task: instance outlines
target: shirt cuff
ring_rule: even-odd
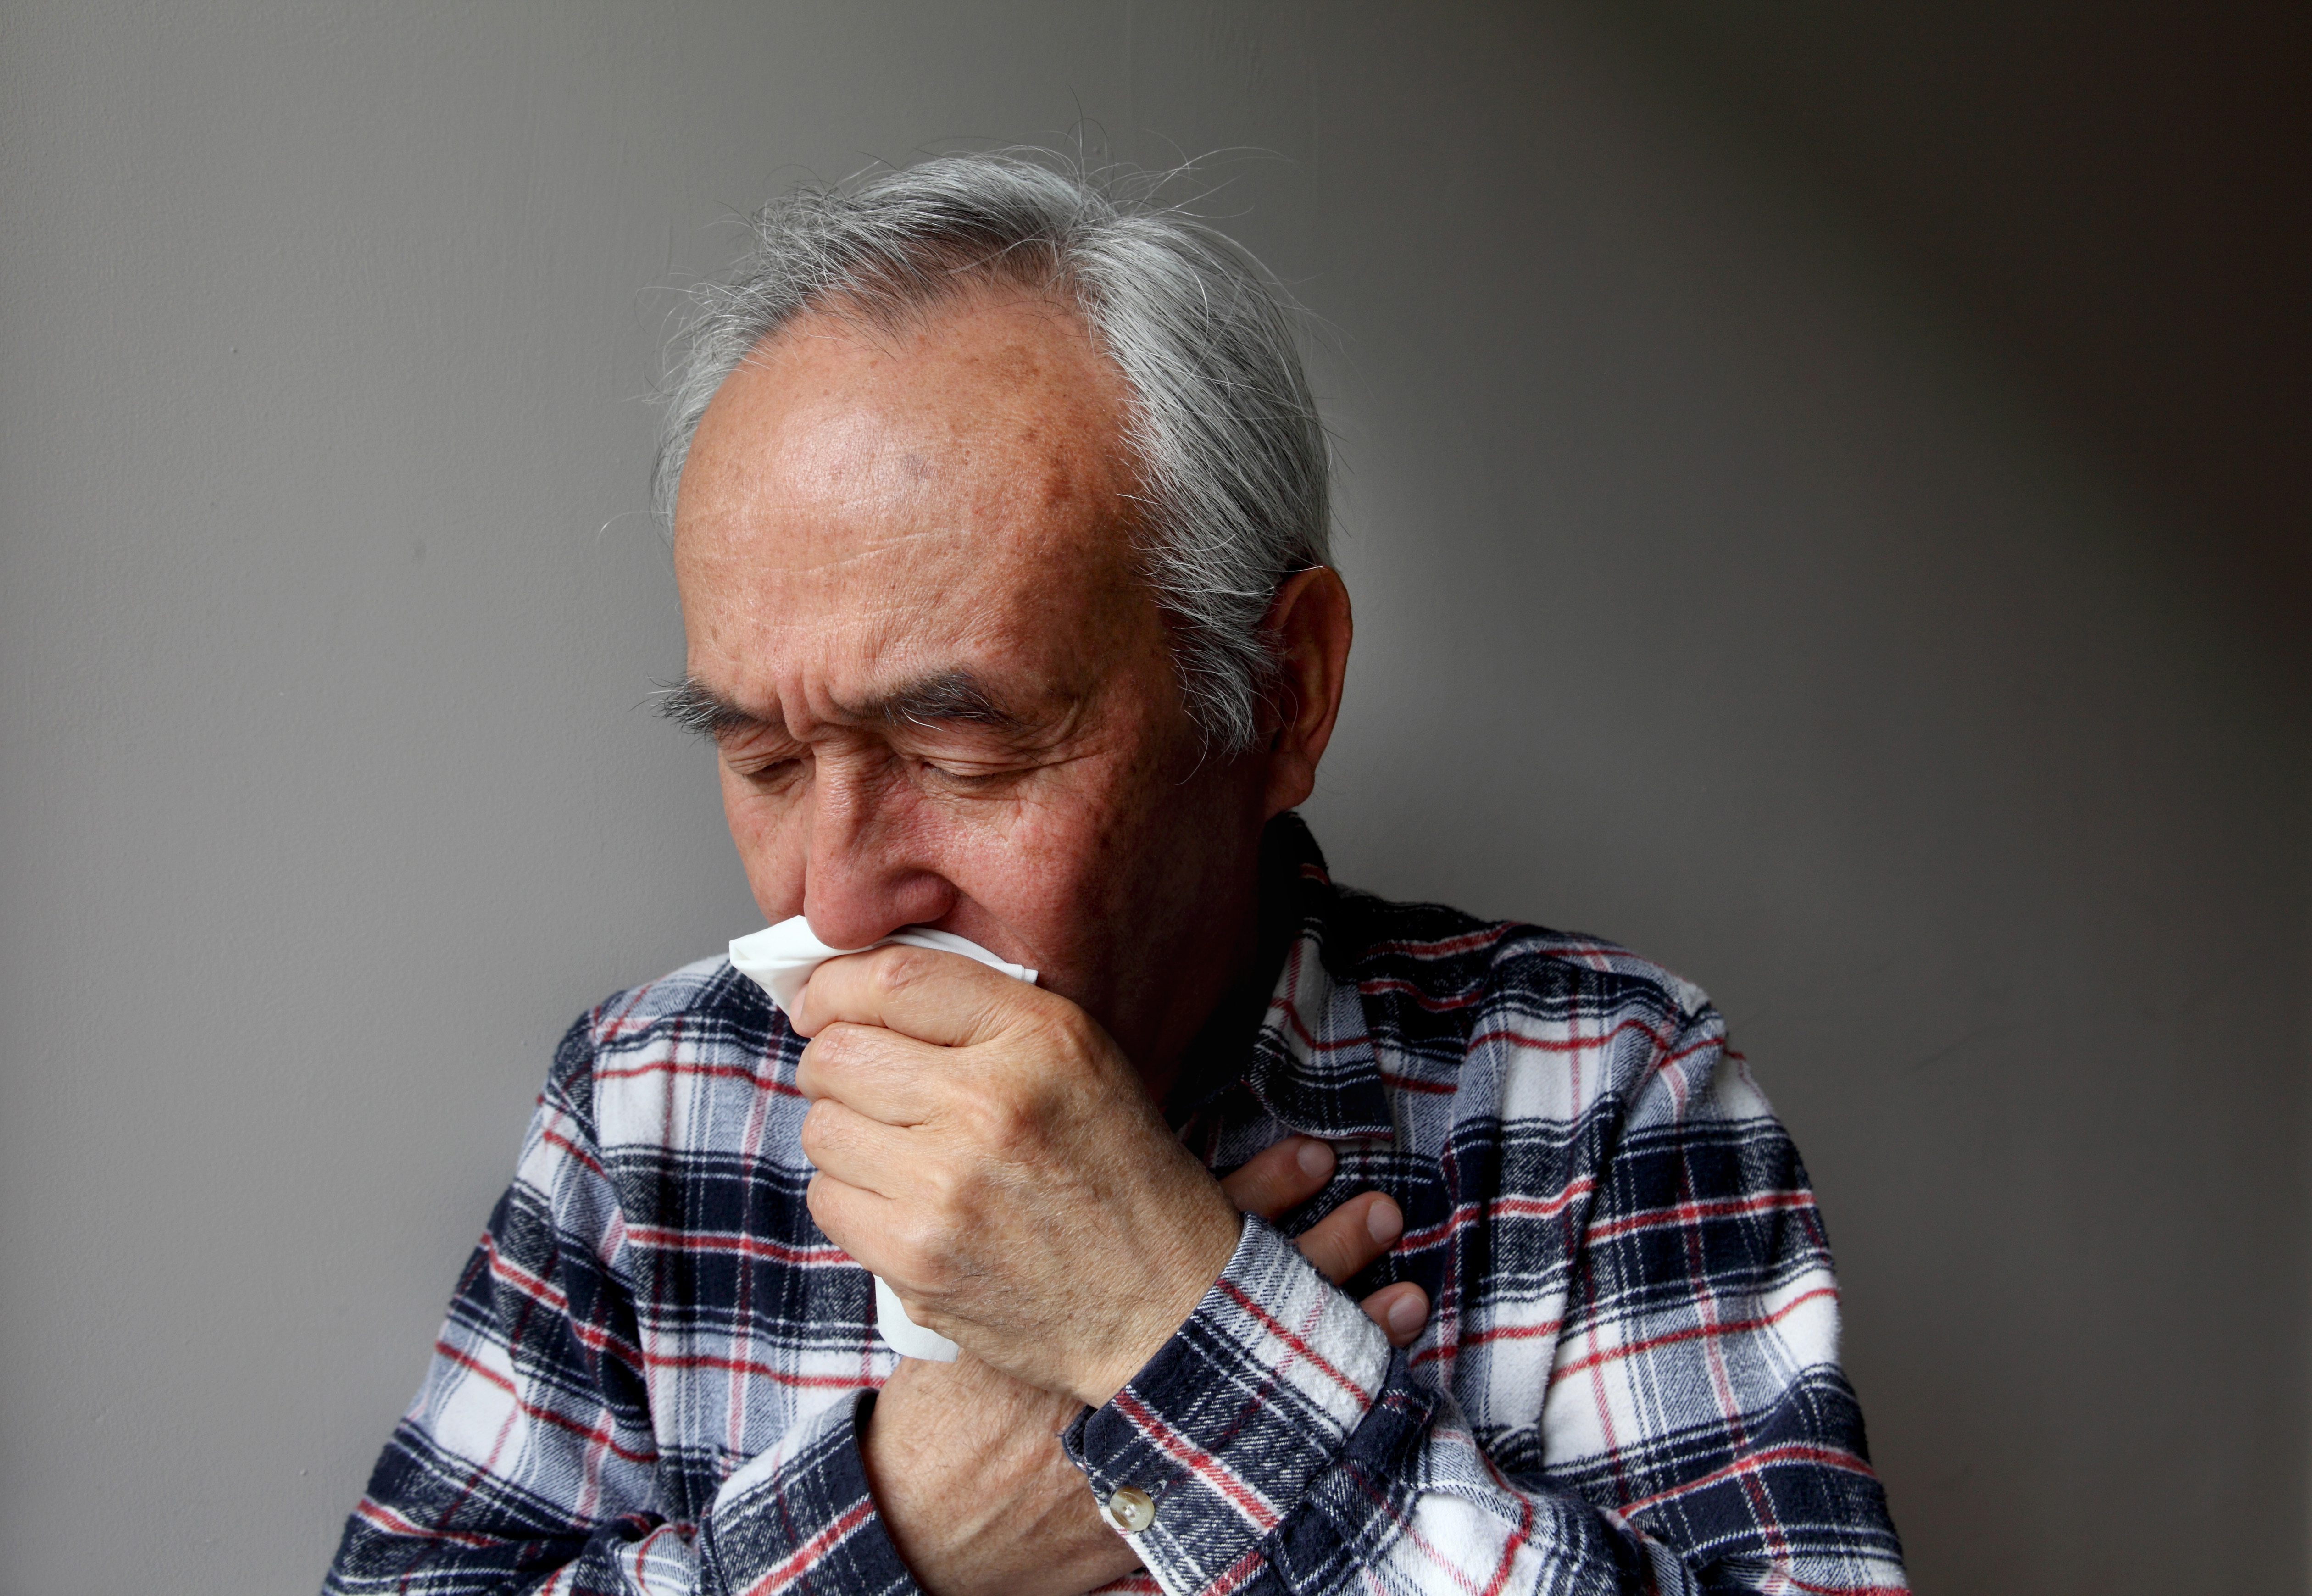
[[[866,1391],[788,1431],[772,1449],[752,1459],[724,1481],[705,1519],[700,1537],[702,1586],[717,1596],[767,1596],[783,1592],[871,1592],[913,1596],[918,1588],[889,1537],[868,1483],[858,1436],[877,1393]]]
[[[1248,1215],[1229,1265],[1171,1340],[1104,1407],[1079,1416],[1062,1440],[1102,1503],[1125,1486],[1145,1494],[1155,1510],[1146,1527],[1128,1536],[1144,1565],[1172,1596],[1245,1583],[1266,1556],[1262,1548],[1336,1460],[1383,1393],[1394,1355],[1384,1331],[1303,1258],[1295,1245],[1261,1219]]]

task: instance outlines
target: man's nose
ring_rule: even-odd
[[[804,912],[814,934],[832,947],[863,948],[907,925],[936,922],[952,908],[957,894],[926,854],[924,835],[908,811],[910,794],[886,779],[871,761],[821,759],[814,773],[810,800],[810,837],[804,886]]]

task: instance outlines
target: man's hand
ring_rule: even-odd
[[[1067,1460],[1055,1436],[1079,1411],[1075,1401],[1018,1381],[967,1355],[951,1365],[904,1359],[880,1395],[862,1443],[863,1461],[889,1534],[920,1585],[934,1596],[1074,1596],[1119,1578],[1137,1565],[1131,1546],[1103,1522],[1082,1474]],[[1234,1206],[1275,1220],[1320,1190],[1334,1171],[1334,1155],[1322,1142],[1293,1136],[1257,1156],[1220,1185]],[[1402,1231],[1402,1215],[1387,1196],[1368,1192],[1338,1208],[1299,1239],[1303,1253],[1338,1284],[1381,1255]],[[1428,1304],[1420,1286],[1402,1283],[1373,1293],[1362,1305],[1401,1346],[1418,1334]]]
[[[1274,1222],[1315,1196],[1330,1179],[1337,1162],[1330,1146],[1315,1138],[1295,1136],[1262,1151],[1220,1183],[1234,1207]],[[1344,1202],[1297,1239],[1303,1256],[1336,1285],[1343,1284],[1388,1251],[1403,1233],[1404,1217],[1397,1205],[1385,1194],[1368,1191]],[[1403,1348],[1417,1338],[1426,1320],[1430,1305],[1423,1288],[1408,1281],[1379,1288],[1362,1301],[1362,1307],[1384,1330],[1394,1346]]]
[[[1171,1135],[1131,1065],[1107,1033],[1074,1004],[951,954],[892,945],[823,963],[810,979],[793,1020],[809,1038],[797,1081],[812,1103],[801,1128],[801,1147],[818,1169],[807,1196],[813,1217],[828,1237],[894,1287],[914,1318],[1012,1378],[1090,1406],[1101,1406],[1184,1322],[1233,1253],[1241,1222],[1220,1185]]]

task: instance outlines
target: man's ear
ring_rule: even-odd
[[[1353,634],[1351,602],[1344,583],[1330,567],[1318,566],[1297,573],[1283,584],[1271,606],[1266,624],[1280,667],[1266,747],[1267,772],[1265,812],[1270,818],[1305,801],[1313,789],[1316,770],[1331,736],[1338,715]]]

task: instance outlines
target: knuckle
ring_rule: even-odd
[[[1359,1210],[1337,1210],[1310,1228],[1300,1239],[1301,1250],[1309,1261],[1336,1282],[1356,1272],[1379,1253],[1366,1236]]]
[[[917,1210],[904,1216],[893,1228],[893,1241],[908,1267],[911,1277],[931,1274],[943,1251],[948,1231],[934,1215]]]
[[[1071,1003],[1038,1003],[1018,1016],[1018,1029],[1012,1032],[1021,1053],[1045,1063],[1060,1062],[1078,1068],[1093,1055],[1096,1044],[1090,1019]],[[1047,1068],[1038,1074],[1055,1074]]]
[[[967,1143],[1007,1162],[1013,1162],[1029,1147],[1035,1114],[1029,1105],[1009,1096],[990,1094],[969,1098],[959,1108]]]
[[[1016,1101],[988,1104],[984,1118],[986,1146],[1008,1161],[1015,1162],[1029,1150],[1035,1140],[1035,1116],[1029,1105]]]
[[[829,1055],[818,1050],[818,1042],[814,1039],[798,1057],[795,1073],[795,1085],[807,1096],[814,1098],[827,1069]]]
[[[936,1223],[942,1232],[952,1219],[968,1216],[976,1210],[982,1182],[975,1170],[947,1161],[936,1162],[924,1172],[930,1199],[922,1221],[927,1230]]]
[[[808,1092],[815,1092],[823,1089],[829,1074],[840,1067],[841,1049],[830,1029],[822,1031],[807,1045],[798,1061],[796,1077],[798,1086]]]
[[[937,1298],[946,1293],[953,1277],[952,1251],[949,1229],[925,1215],[915,1215],[897,1223],[884,1239],[886,1277],[896,1284],[904,1284],[909,1294]]]
[[[918,1171],[917,1177],[922,1207],[944,1211],[950,1207],[959,1187],[959,1178],[952,1166],[942,1161],[928,1164]]]
[[[871,956],[868,970],[871,987],[878,996],[899,994],[920,982],[931,963],[931,956],[926,951],[902,944],[891,944],[877,950]]]
[[[1335,1241],[1326,1240],[1305,1250],[1305,1255],[1312,1265],[1337,1284],[1341,1279],[1355,1272],[1355,1260]]]
[[[813,1222],[822,1232],[832,1239],[828,1222],[828,1216],[826,1195],[826,1177],[815,1174],[807,1186],[805,1193],[805,1206]]]
[[[834,1127],[841,1109],[831,1099],[820,1099],[810,1105],[803,1116],[799,1131],[799,1142],[807,1154],[826,1149],[834,1141]]]
[[[837,1067],[856,1057],[864,1028],[846,1022],[836,1021],[829,1023],[820,1030],[806,1050],[807,1056],[815,1056],[821,1068]]]
[[[1087,1013],[1072,1003],[1042,1005],[1041,1022],[1057,1046],[1072,1057],[1088,1057],[1098,1050],[1101,1035],[1096,1023]]]

